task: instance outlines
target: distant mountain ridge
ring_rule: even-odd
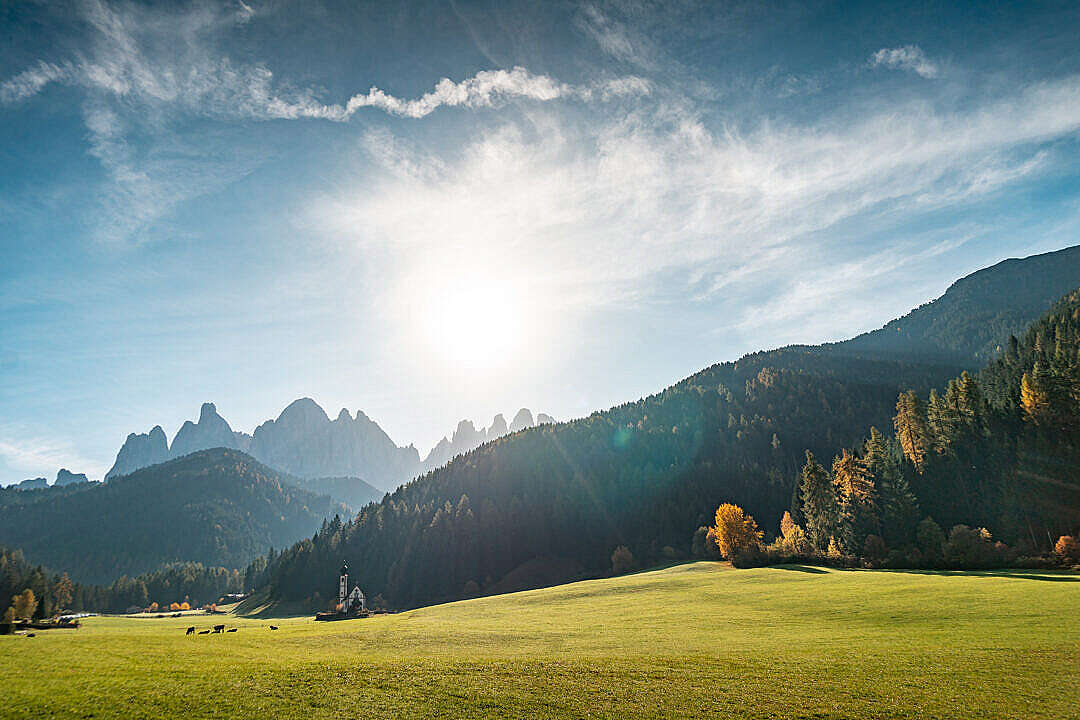
[[[1060,298],[1074,289],[1080,277],[1080,245],[1019,259],[1008,259],[970,274],[954,282],[943,295],[888,323],[880,329],[865,333],[845,341],[815,346],[820,353],[885,353],[902,358],[917,354],[923,362],[936,361],[977,369],[999,355],[1010,335],[1018,336]]]
[[[326,495],[299,488],[294,479],[279,473],[235,449],[216,449],[200,451],[102,483],[91,482],[34,490],[0,489],[0,545],[19,548],[45,566],[67,571],[80,582],[107,583],[124,574],[132,576],[174,561],[190,561],[239,569],[271,547],[279,547],[310,535],[335,514],[347,515],[347,508]]]
[[[333,421],[312,398],[300,398],[287,406],[276,418],[260,424],[251,435],[233,430],[227,421],[219,415],[213,403],[203,403],[198,422],[185,421],[170,445],[160,424],[146,433],[130,434],[119,451],[113,466],[105,476],[108,480],[201,450],[220,447],[242,450],[266,465],[296,477],[311,481],[335,478],[355,478],[378,491],[391,490],[425,472],[443,465],[454,457],[507,434],[554,420],[541,412],[535,420],[530,409],[521,407],[508,427],[502,414],[496,415],[490,427],[477,430],[471,421],[462,420],[450,439],[444,437],[422,461],[415,446],[398,447],[376,422],[359,410],[353,415],[344,407]],[[371,492],[362,488],[348,493],[355,501]]]

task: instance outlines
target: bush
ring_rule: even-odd
[[[943,548],[945,544],[945,536],[939,525],[929,516],[919,523],[916,533],[918,547],[923,561],[931,565],[941,560],[943,555]]]
[[[866,536],[863,549],[863,557],[870,560],[875,561],[880,560],[886,556],[887,548],[884,540],[878,535],[871,534]]]
[[[991,564],[992,554],[991,535],[985,528],[975,529],[961,523],[953,527],[950,531],[948,540],[945,547],[945,556],[950,565],[961,567],[985,567]]]
[[[635,562],[634,556],[626,546],[620,544],[613,552],[611,557],[612,569],[615,574],[623,574],[633,569]]]
[[[708,535],[709,531],[709,526],[701,526],[695,532],[692,539],[691,552],[693,557],[712,560],[719,559],[719,551],[715,544]]]

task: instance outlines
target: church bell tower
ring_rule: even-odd
[[[339,595],[338,602],[344,609],[344,604],[348,595],[348,565],[343,561],[339,582]]]

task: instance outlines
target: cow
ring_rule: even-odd
[[[277,626],[270,625],[269,628],[270,630],[275,631],[279,629]]]
[[[197,633],[201,635],[204,634],[208,634],[212,631],[208,630],[203,630],[205,631],[200,631]]]
[[[225,632],[232,633],[237,632],[238,629],[236,628],[232,628],[230,629],[229,629]]]
[[[188,635],[195,634],[195,630],[196,630],[194,626],[190,626],[192,627],[188,627],[186,631],[186,635]]]
[[[213,633],[216,633],[215,634],[224,632],[225,627],[223,623],[222,625],[215,625],[213,628]]]
[[[35,637],[37,635],[34,633],[27,633],[26,637],[31,638]]]

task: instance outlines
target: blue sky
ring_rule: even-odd
[[[653,392],[713,362],[788,343],[837,340],[877,326],[940,293],[956,278],[995,261],[1075,245],[1080,227],[1080,11],[1075,4],[721,3],[388,3],[258,2],[138,4],[89,1],[72,3],[7,3],[0,7],[0,379],[0,483],[55,473],[60,466],[101,477],[127,433],[162,424],[169,437],[208,400],[237,428],[249,431],[297,397],[312,396],[333,416],[340,407],[365,410],[400,444],[414,443],[424,452],[463,417],[482,423],[524,405],[567,419]]]

